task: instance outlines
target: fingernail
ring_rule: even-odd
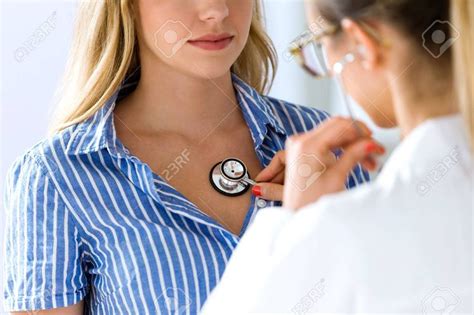
[[[261,186],[254,186],[252,189],[252,194],[258,197],[262,195],[262,193]]]
[[[377,145],[375,143],[371,142],[367,144],[365,148],[367,154],[368,153],[374,153],[377,149]]]
[[[383,146],[375,142],[371,142],[366,145],[366,152],[369,153],[385,154],[386,150],[385,149]]]

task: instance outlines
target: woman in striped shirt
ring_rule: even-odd
[[[276,55],[262,27],[259,2],[252,0],[210,0],[206,1],[176,0],[85,1],[80,4],[75,35],[57,120],[51,136],[37,144],[15,162],[8,173],[5,198],[7,214],[5,277],[5,307],[11,311],[51,310],[47,314],[196,314],[218,281],[232,252],[258,209],[280,203],[259,198],[263,191],[257,189],[234,198],[221,195],[214,190],[208,179],[210,167],[228,157],[237,157],[246,163],[252,176],[257,175],[283,147],[288,136],[313,129],[328,116],[324,112],[291,104],[262,95],[270,85]],[[359,166],[348,179],[347,188],[369,179]]]

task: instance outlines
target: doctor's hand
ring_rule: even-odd
[[[385,153],[385,149],[372,138],[372,133],[363,122],[356,122],[359,128],[356,127],[351,119],[339,118],[332,118],[311,131],[303,134],[292,136],[286,142],[286,150],[277,153],[270,165],[261,172],[255,179],[259,185],[262,199],[283,200],[283,206],[287,208],[298,209],[318,200],[322,195],[343,191],[348,176],[354,167],[360,163],[365,169],[372,170],[376,168],[376,163],[373,155],[380,155]],[[334,152],[341,148],[343,152],[341,158],[336,160]],[[360,136],[358,129],[363,132]]]
[[[283,150],[277,152],[268,166],[257,175],[254,180],[259,184],[253,187],[252,192],[255,195],[267,200],[282,201],[283,199],[283,191],[285,175],[285,166],[286,152]]]

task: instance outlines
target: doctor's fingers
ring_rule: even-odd
[[[282,201],[283,199],[283,192],[284,186],[280,184],[272,183],[258,183],[258,185],[254,186],[254,189],[252,190],[253,194],[266,200],[275,201]]]
[[[287,141],[286,149],[288,150],[297,143],[298,143],[307,151],[313,150],[313,153],[324,153],[331,150],[348,145],[360,138],[370,137],[372,133],[368,127],[362,122],[358,121],[354,122],[353,120],[339,117],[335,117],[320,125],[320,127],[316,128],[309,132],[301,135],[290,137]]]
[[[283,170],[272,179],[271,180],[270,182],[273,183],[280,184],[284,184],[285,176],[285,172],[286,174],[285,170]]]
[[[286,149],[296,150],[298,154],[308,153],[309,154],[318,154],[324,163],[333,164],[331,160],[325,158],[331,149],[335,147],[341,147],[347,145],[357,139],[360,135],[358,130],[361,130],[363,134],[368,136],[372,133],[366,125],[361,122],[356,122],[358,129],[354,125],[354,120],[337,117],[322,123],[320,127],[316,128],[309,132],[295,135],[288,138],[285,145]],[[255,181],[260,182],[280,182],[281,176],[281,172],[284,172],[287,163],[286,150],[283,150],[276,153],[270,164],[255,177]]]
[[[382,155],[385,153],[385,149],[373,140],[371,139],[361,139],[353,144],[346,147],[342,156],[334,165],[327,170],[327,175],[337,177],[341,180],[345,180],[350,172],[355,168],[357,164],[363,164],[372,168],[376,167],[374,157],[377,155]]]
[[[254,180],[258,182],[270,182],[276,177],[283,171],[284,173],[286,162],[286,152],[283,150],[277,152],[271,161],[269,165],[256,176]]]
[[[385,154],[386,150],[383,145],[379,144],[374,138],[366,138],[368,139],[364,139],[365,140],[372,141],[373,145],[369,144],[373,147],[374,153],[370,154],[361,161],[360,160],[360,164],[365,170],[370,171],[376,171],[378,164],[377,160],[378,162],[377,156],[381,156]],[[353,144],[346,146],[342,148],[341,155],[342,157],[344,155],[344,151],[345,153]]]

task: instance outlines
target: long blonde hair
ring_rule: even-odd
[[[466,123],[470,137],[472,150],[474,153],[474,58],[474,1],[470,0],[451,0],[451,9],[452,21],[461,36],[454,45],[454,59],[455,85],[458,91],[460,108]]]
[[[53,134],[67,127],[85,120],[98,111],[120,86],[123,81],[139,64],[134,0],[107,0],[89,1],[80,1],[76,19],[74,36],[62,84],[57,93],[57,107],[52,119],[49,132]],[[267,92],[273,82],[277,61],[277,55],[271,41],[264,30],[261,0],[255,0],[255,4],[248,42],[242,53],[232,67],[233,72],[261,93]]]

